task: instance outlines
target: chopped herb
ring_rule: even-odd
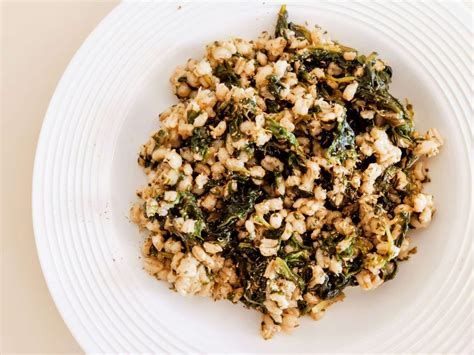
[[[191,149],[193,152],[198,153],[202,156],[204,157],[206,154],[208,150],[211,143],[211,138],[206,128],[207,127],[201,127],[193,129],[193,134],[190,141]]]

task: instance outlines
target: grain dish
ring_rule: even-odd
[[[434,213],[433,196],[423,192],[423,184],[428,182],[426,159],[438,153],[444,141],[434,128],[422,135],[415,130],[413,108],[408,102],[403,104],[388,91],[393,69],[374,53],[366,55],[331,40],[319,27],[309,28],[289,22],[285,6],[279,12],[274,35],[264,32],[253,42],[238,38],[208,44],[204,57],[198,60],[190,59],[185,66],[177,68],[171,78],[172,89],[180,101],[159,115],[160,125],[140,151],[138,162],[147,175],[148,185],[138,191],[139,202],[132,207],[131,218],[146,234],[142,249],[145,270],[158,279],[168,282],[179,294],[204,296],[241,303],[262,313],[261,334],[266,340],[281,330],[288,332],[298,326],[300,317],[306,315],[318,321],[330,306],[344,298],[344,289],[352,285],[370,291],[395,277],[399,262],[407,259],[417,250],[410,245],[409,229],[427,227]]]

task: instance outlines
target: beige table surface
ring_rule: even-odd
[[[81,349],[70,333],[60,316],[47,289],[37,257],[31,218],[31,182],[35,149],[43,118],[53,92],[69,61],[88,35],[106,14],[116,5],[117,1],[59,1],[51,2],[35,1],[25,2],[1,0],[1,103],[1,228],[1,353],[80,353]]]

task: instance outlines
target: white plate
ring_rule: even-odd
[[[168,80],[175,66],[188,58],[202,55],[206,43],[231,36],[254,38],[263,30],[273,30],[278,4],[252,3],[215,4],[187,4],[165,3],[120,5],[97,27],[72,60],[53,97],[42,130],[35,163],[33,205],[36,240],[43,270],[55,302],[73,334],[84,349],[90,352],[341,352],[371,351],[397,352],[468,351],[472,348],[472,238],[470,223],[473,211],[471,150],[472,90],[472,25],[467,5],[439,3],[422,4],[340,3],[288,4],[290,17],[297,22],[318,23],[343,43],[367,52],[377,50],[394,68],[393,89],[397,96],[409,97],[414,104],[417,124],[421,130],[436,126],[447,140],[443,152],[430,163],[432,182],[427,189],[434,194],[438,210],[431,226],[414,236],[420,252],[402,266],[396,279],[372,292],[349,290],[347,300],[333,307],[321,322],[306,319],[291,336],[280,334],[270,341],[263,341],[259,335],[259,315],[238,305],[206,299],[180,297],[144,272],[139,259],[140,234],[127,218],[130,205],[135,199],[134,190],[146,181],[136,162],[138,149],[157,124],[156,114],[174,102]]]

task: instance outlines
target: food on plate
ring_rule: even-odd
[[[237,38],[209,43],[203,59],[191,59],[183,66],[177,68],[171,78],[172,89],[180,101],[159,115],[159,128],[141,149],[138,162],[147,175],[148,185],[138,191],[139,202],[132,207],[131,218],[146,233],[142,251],[145,270],[156,278],[168,282],[180,295],[197,295],[239,302],[262,313],[261,334],[267,340],[280,330],[292,331],[304,314],[318,321],[330,306],[344,298],[344,288],[357,285],[365,290],[373,290],[396,275],[399,261],[407,260],[417,249],[410,246],[409,229],[427,227],[434,213],[433,196],[423,192],[423,184],[428,181],[426,159],[437,154],[444,141],[435,128],[422,135],[415,130],[412,105],[402,103],[388,91],[393,69],[374,53],[367,55],[333,41],[318,27],[310,28],[290,22],[284,5],[279,12],[275,33],[264,32],[254,41]]]

